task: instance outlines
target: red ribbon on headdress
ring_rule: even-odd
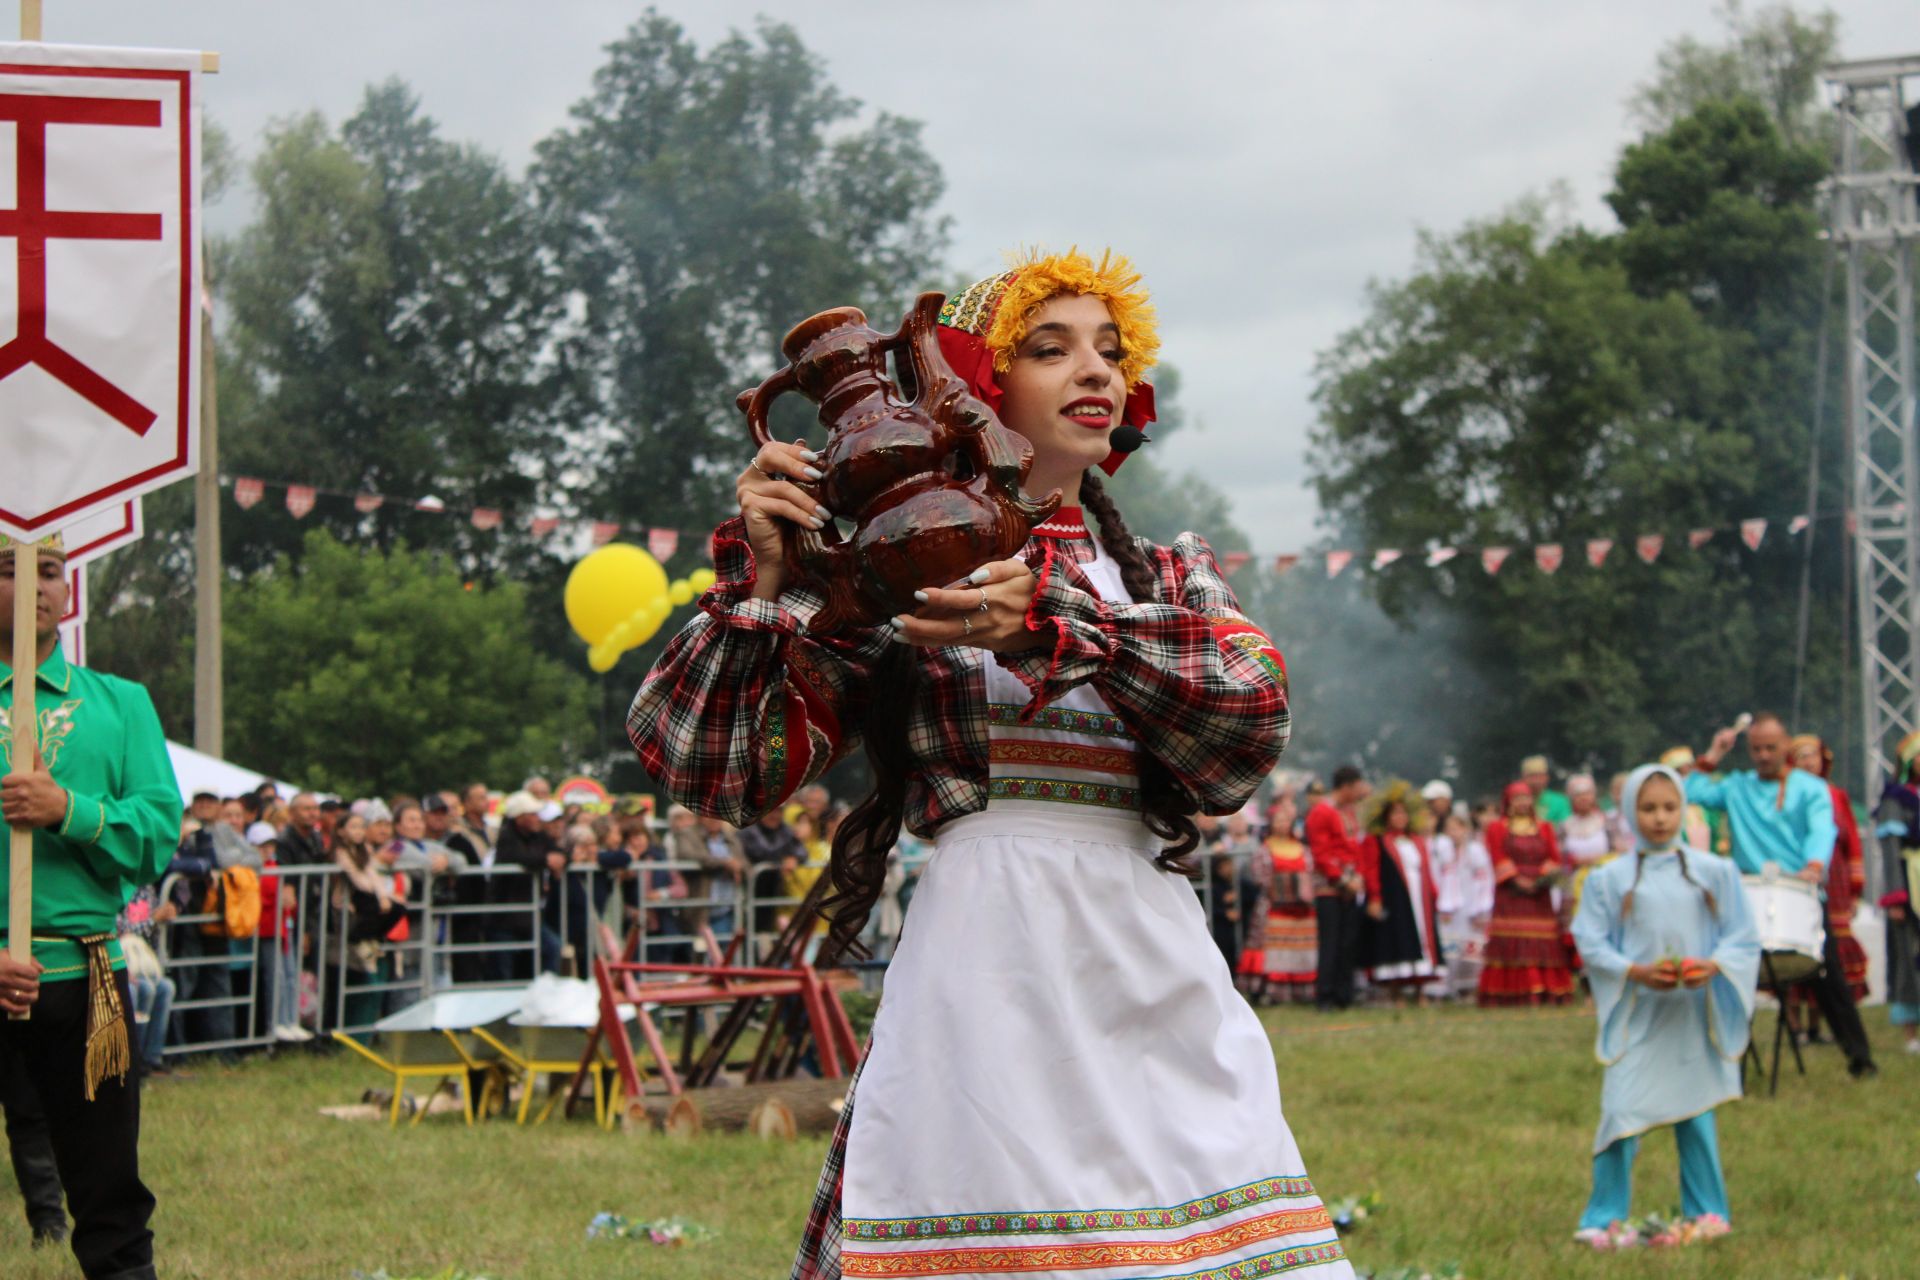
[[[966,382],[970,391],[998,416],[1004,394],[997,380],[993,353],[978,335],[946,325],[939,325],[936,331],[942,354],[953,371]],[[1142,381],[1129,390],[1122,410],[1121,423],[1143,430],[1156,417],[1152,384]],[[1099,465],[1108,476],[1113,475],[1128,455],[1115,449]]]

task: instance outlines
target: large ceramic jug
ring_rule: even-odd
[[[768,409],[777,396],[793,390],[819,405],[819,419],[828,432],[819,482],[803,486],[854,529],[844,540],[833,523],[818,532],[793,524],[784,535],[788,572],[825,594],[826,604],[811,626],[822,634],[850,625],[873,625],[895,614],[915,610],[914,590],[953,583],[989,561],[1011,557],[1060,503],[1060,490],[1032,500],[1021,489],[1032,463],[1031,444],[1003,426],[950,368],[939,350],[936,325],[944,295],[922,293],[897,333],[888,335],[871,328],[862,312],[849,306],[822,312],[796,325],[782,341],[789,364],[737,399],[758,445],[769,442]],[[904,391],[888,373],[887,358],[893,351],[905,386]]]

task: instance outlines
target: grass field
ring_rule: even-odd
[[[1496,1013],[1452,1009],[1322,1016],[1268,1011],[1289,1119],[1317,1185],[1328,1198],[1378,1191],[1385,1207],[1347,1238],[1355,1264],[1373,1268],[1458,1261],[1472,1280],[1599,1277],[1886,1278],[1920,1276],[1920,1148],[1912,1118],[1920,1095],[1920,1059],[1901,1054],[1880,1010],[1867,1013],[1883,1074],[1865,1085],[1850,1082],[1834,1049],[1809,1049],[1809,1077],[1784,1076],[1778,1099],[1751,1098],[1721,1111],[1721,1135],[1736,1229],[1733,1237],[1692,1249],[1596,1257],[1568,1242],[1585,1194],[1600,1071],[1590,1057],[1592,1016],[1576,1012]],[[345,1058],[292,1054],[158,1083],[147,1092],[143,1166],[161,1204],[155,1223],[162,1277],[344,1280],[355,1268],[423,1276],[453,1265],[503,1280],[784,1280],[826,1140],[777,1144],[721,1134],[687,1144],[604,1133],[581,1121],[524,1130],[496,1122],[469,1131],[453,1116],[401,1131],[321,1117],[318,1106],[357,1100],[371,1070]],[[712,1242],[675,1250],[584,1238],[585,1224],[600,1209],[646,1218],[678,1214],[713,1228]],[[0,1215],[0,1277],[45,1280],[79,1274],[69,1254],[31,1254],[15,1200]],[[1673,1143],[1662,1133],[1642,1145],[1635,1211],[1671,1208],[1679,1200]]]

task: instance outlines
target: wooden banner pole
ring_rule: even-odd
[[[43,24],[42,19],[43,4],[42,0],[20,0],[20,37],[22,41],[42,41]]]
[[[13,770],[30,768],[37,749],[37,713],[35,703],[38,640],[36,621],[38,594],[38,547],[30,540],[22,539],[15,543],[12,653],[13,693],[11,712],[11,758]],[[9,826],[9,877],[8,954],[18,962],[31,961],[33,838],[32,828]],[[13,1019],[24,1020],[29,1014],[11,1015]]]

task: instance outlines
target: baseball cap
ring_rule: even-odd
[[[527,791],[521,790],[512,793],[506,797],[501,808],[502,817],[510,820],[526,814],[537,814],[541,808],[541,803]]]
[[[277,843],[279,838],[277,829],[267,822],[262,821],[251,824],[246,831],[246,838],[249,843],[257,846],[270,843]]]
[[[1421,791],[1421,797],[1427,801],[1444,800],[1451,800],[1453,796],[1453,791],[1450,785],[1443,780],[1436,779],[1426,784]]]
[[[541,822],[551,822],[563,816],[564,810],[561,805],[556,802],[549,800],[537,810]]]
[[[434,813],[449,812],[449,806],[443,796],[436,792],[429,792],[421,802],[422,811]]]

